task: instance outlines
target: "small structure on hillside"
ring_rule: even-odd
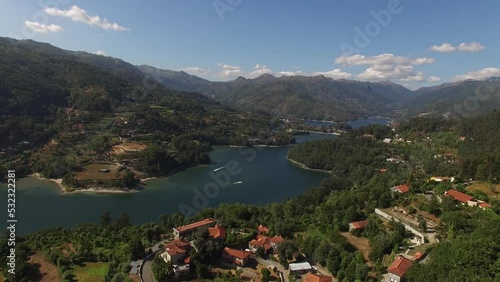
[[[304,274],[312,270],[312,266],[307,262],[303,262],[299,263],[290,263],[289,266],[290,274]]]
[[[409,192],[410,188],[408,185],[404,184],[401,185],[392,187],[391,190],[391,191],[396,192],[402,194]]]
[[[361,220],[363,221],[350,222],[349,225],[349,231],[356,230],[360,230],[365,228],[368,224],[368,220]]]
[[[388,270],[389,274],[386,281],[391,282],[401,282],[407,270],[413,265],[412,261],[400,255],[401,256],[397,256],[393,263],[389,266]]]

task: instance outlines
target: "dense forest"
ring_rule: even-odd
[[[188,218],[181,214],[163,215],[158,222],[133,227],[125,214],[113,220],[108,213],[101,215],[100,224],[81,225],[70,229],[61,228],[39,231],[33,234],[19,237],[19,248],[23,250],[18,258],[19,274],[14,278],[3,272],[12,281],[30,281],[26,278],[36,272],[36,265],[27,262],[27,257],[36,252],[41,252],[56,265],[65,281],[72,281],[75,270],[81,262],[101,262],[110,265],[104,281],[127,281],[128,262],[147,253],[149,247],[161,241],[161,234],[170,233],[173,227],[207,217],[213,217],[229,231],[224,245],[235,248],[245,248],[252,233],[245,237],[238,237],[239,230],[255,229],[261,224],[267,224],[271,235],[282,235],[287,241],[277,249],[281,264],[286,266],[291,261],[311,260],[324,267],[341,281],[378,281],[396,254],[411,249],[407,232],[401,223],[393,221],[384,222],[373,214],[375,208],[384,209],[395,207],[404,208],[418,219],[418,229],[426,230],[426,219],[432,218],[436,223],[436,237],[440,243],[426,243],[427,264],[414,263],[406,275],[407,281],[497,281],[500,277],[500,246],[497,239],[500,225],[500,202],[492,189],[490,193],[473,190],[457,176],[456,182],[432,182],[427,179],[438,172],[464,174],[461,158],[469,157],[468,150],[483,152],[477,159],[489,158],[487,147],[498,141],[493,134],[484,134],[482,141],[470,146],[460,135],[474,139],[480,130],[467,131],[470,120],[451,122],[447,120],[417,118],[401,124],[393,131],[387,126],[371,126],[358,130],[332,141],[317,141],[297,146],[296,152],[321,158],[317,151],[322,151],[327,161],[318,164],[323,170],[325,164],[332,164],[333,175],[302,195],[283,202],[260,206],[237,204],[222,204],[218,207],[205,209],[195,216]],[[211,271],[220,259],[222,245],[207,239],[207,232],[202,230],[195,235],[195,244],[202,252],[192,253],[193,275],[217,281],[238,281],[233,277],[221,277]],[[444,191],[452,188],[470,194],[491,204],[491,208],[484,209],[459,205],[448,197],[442,197]],[[434,155],[458,148],[458,161],[437,163]],[[498,113],[494,112],[483,117],[484,130],[498,133],[500,122],[485,122],[498,118]],[[352,235],[369,240],[369,249],[362,251],[345,239]],[[349,232],[348,222],[368,219],[368,224],[364,230]],[[169,277],[169,266],[158,259],[153,264],[153,271]],[[410,188],[409,193],[402,195],[394,194],[389,188],[406,182]],[[384,163],[387,154],[400,159],[399,163]],[[69,256],[62,249],[70,243],[76,251]],[[406,141],[387,144],[381,140],[389,137]],[[367,163],[361,156],[372,156],[373,165]],[[486,184],[495,179],[485,174],[483,180]],[[3,246],[1,257],[5,260],[7,250]],[[384,154],[384,160],[378,160],[376,154]],[[368,175],[360,175],[363,170]]]

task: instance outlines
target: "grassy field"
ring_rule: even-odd
[[[369,241],[367,238],[361,237],[357,237],[352,234],[349,232],[344,232],[340,234],[345,238],[346,238],[347,242],[353,246],[359,251],[363,254],[364,259],[368,262],[370,262],[369,253],[370,255],[370,246]]]
[[[122,177],[118,170],[117,166],[113,164],[109,163],[105,163],[93,162],[83,167],[84,171],[76,173],[78,180],[108,180],[119,179]],[[99,172],[100,169],[108,169],[110,172]]]
[[[75,280],[81,282],[102,282],[107,272],[109,267],[107,263],[85,263],[84,265],[79,267],[75,267],[74,270]]]
[[[500,184],[493,184],[486,182],[479,182],[465,188],[468,191],[475,192],[480,191],[487,195],[490,199],[500,199]]]

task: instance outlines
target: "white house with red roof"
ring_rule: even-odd
[[[195,222],[182,226],[174,228],[173,229],[173,233],[175,238],[179,238],[188,236],[198,229],[199,228],[209,226],[207,227],[212,227],[216,224],[216,220],[212,218],[205,218],[205,219]]]
[[[225,247],[222,256],[223,261],[244,267],[247,263],[250,257],[251,253],[246,251],[228,248],[229,247]]]
[[[391,189],[394,193],[395,192],[403,194],[409,192],[410,188],[407,184],[403,184],[401,185],[392,187]]]
[[[388,275],[385,275],[386,278],[385,281],[390,282],[398,282],[402,281],[403,278],[408,269],[413,265],[412,261],[400,255],[401,256],[397,256],[393,263],[389,266],[388,271]]]

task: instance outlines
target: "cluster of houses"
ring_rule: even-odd
[[[165,249],[159,256],[167,263],[172,263],[174,274],[177,278],[189,275],[191,259],[189,253],[195,247],[193,243],[186,240],[192,236],[199,228],[208,228],[209,238],[213,240],[219,240],[224,241],[226,238],[226,232],[225,228],[218,224],[216,220],[212,218],[206,218],[199,221],[182,226],[173,228],[174,239],[170,242],[165,244]],[[269,236],[269,228],[261,224],[257,229],[257,234],[255,238],[248,242],[248,248],[244,250],[235,249],[227,247],[223,249],[221,263],[238,267],[244,267],[248,265],[251,255],[261,250],[266,254],[271,254],[276,253],[279,245],[286,240],[280,236]],[[289,265],[291,274],[307,274],[304,281],[311,282],[331,282],[333,278],[316,274],[309,263],[293,263]]]

